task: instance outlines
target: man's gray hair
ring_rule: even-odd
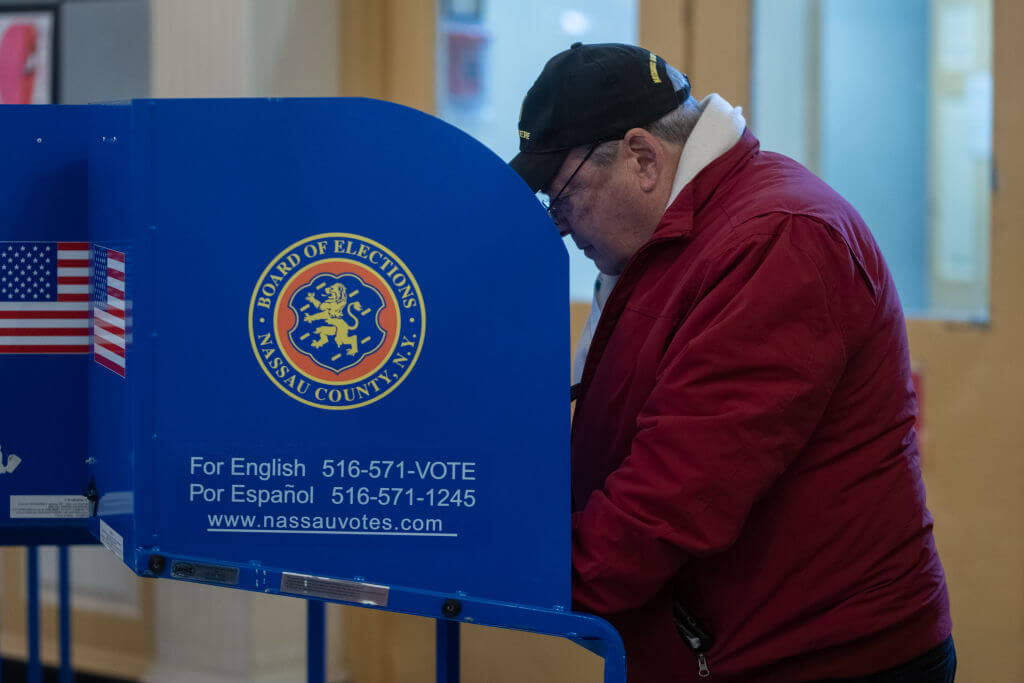
[[[665,141],[682,147],[692,132],[702,112],[695,98],[691,95],[675,109],[652,123],[642,127],[657,137]],[[602,143],[596,148],[590,158],[596,165],[605,167],[611,164],[615,158],[618,151],[619,140]],[[677,91],[685,86],[684,77],[679,71],[670,65],[666,65],[667,73]]]

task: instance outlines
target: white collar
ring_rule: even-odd
[[[742,107],[734,107],[715,92],[702,99],[699,105],[702,111],[697,123],[683,147],[667,207],[675,200],[679,193],[699,172],[732,147],[739,141],[746,126],[746,121],[742,114]]]

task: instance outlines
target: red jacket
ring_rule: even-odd
[[[653,235],[626,266],[607,303],[589,351],[573,425],[573,597],[577,608],[606,616],[624,636],[630,682],[699,681],[696,657],[676,633],[670,613],[674,588],[717,639],[707,658],[712,680],[795,682],[862,675],[901,664],[939,644],[951,631],[945,576],[934,545],[914,426],[917,404],[912,386],[904,319],[893,281],[876,243],[857,211],[823,182],[788,157],[760,151],[756,138],[747,130],[739,142],[695,177],[669,207]]]

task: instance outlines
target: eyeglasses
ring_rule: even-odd
[[[563,227],[558,219],[556,211],[557,203],[569,185],[582,167],[601,143],[598,142],[591,145],[583,158],[558,192],[545,204],[545,208],[554,224],[561,232]]]

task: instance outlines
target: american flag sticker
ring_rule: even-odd
[[[0,241],[0,354],[83,354],[89,352],[89,243],[71,242]]]
[[[92,267],[92,341],[93,357],[96,362],[122,377],[126,376],[127,317],[126,310],[126,282],[125,253],[97,246],[93,248]]]

